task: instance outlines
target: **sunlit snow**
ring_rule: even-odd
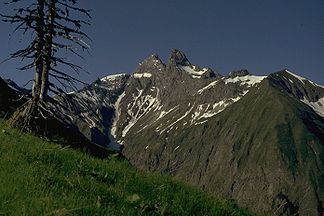
[[[301,101],[309,106],[319,115],[323,117],[324,117],[324,97],[320,99],[316,102],[311,102],[304,98],[302,101],[301,99]]]
[[[160,103],[158,99],[158,90],[156,95],[155,96],[149,95],[143,95],[143,90],[141,90],[137,89],[138,93],[138,95],[137,96],[133,95],[133,103],[129,104],[127,112],[130,118],[130,121],[129,121],[127,126],[123,129],[122,133],[122,137],[125,137],[128,132],[139,120],[140,119],[148,113],[154,108],[159,107]],[[142,129],[145,128],[144,126]]]
[[[324,88],[324,86],[323,85],[315,84],[317,87]]]
[[[204,87],[198,90],[198,94],[200,94],[204,91],[210,88],[211,88],[216,85],[219,80],[218,80],[211,82],[211,83]]]
[[[150,73],[135,73],[133,74],[134,78],[144,78],[142,77],[147,78],[153,77],[152,76],[152,74]]]
[[[117,123],[120,117],[121,112],[120,107],[120,103],[123,98],[124,98],[125,94],[125,92],[123,92],[118,98],[115,104],[114,103],[115,111],[115,115],[112,126],[111,130],[111,134],[115,139],[116,137]]]
[[[307,81],[313,85],[321,88],[324,88],[324,86],[317,84],[312,81],[305,78],[297,75],[287,70],[285,70],[285,71],[296,78],[301,82],[304,84],[306,83],[303,81]],[[293,82],[289,79],[289,80],[291,83]]]
[[[157,119],[155,120],[158,120],[162,118],[177,108],[179,106],[175,106],[177,107],[174,107],[167,111],[161,111],[161,112]]]
[[[118,78],[125,76],[127,74],[122,73],[120,74],[115,74],[111,75],[101,78],[101,81],[113,81]]]
[[[183,119],[193,110],[194,106],[192,106],[185,114],[175,121],[160,132],[161,135],[165,130],[167,130],[169,128],[170,128],[177,123]]]
[[[251,75],[247,75],[245,76],[236,76],[238,77],[224,79],[225,84],[232,83],[241,82],[240,86],[241,85],[245,85],[246,84],[250,87],[255,85],[255,84],[259,83],[268,76],[259,76]]]
[[[285,71],[296,78],[304,84],[305,84],[304,81],[307,80],[306,78],[299,76],[287,70],[285,70]]]
[[[201,78],[202,75],[208,71],[208,69],[206,68],[201,69],[203,70],[196,71],[196,69],[197,67],[193,65],[192,67],[190,66],[182,66],[182,69],[188,73],[193,77],[191,78]]]
[[[199,120],[204,119],[210,118],[221,112],[228,106],[236,102],[241,99],[241,96],[237,96],[239,97],[225,99],[215,103],[211,106],[212,105],[208,104],[199,105],[196,110],[192,116],[191,123],[192,124]],[[209,108],[212,107],[212,109]]]

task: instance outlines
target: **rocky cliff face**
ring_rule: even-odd
[[[124,143],[128,133],[140,132],[144,130],[149,130],[161,136],[164,133],[169,133],[172,129],[181,130],[189,128],[193,125],[202,124],[208,121],[209,118],[220,112],[246,94],[250,87],[261,81],[265,77],[260,77],[249,75],[242,77],[230,78],[222,77],[211,70],[207,68],[199,68],[198,66],[191,64],[184,54],[176,49],[171,55],[166,67],[157,57],[151,57],[143,62],[134,74],[129,78],[127,87],[119,104],[118,119],[113,130],[113,134],[120,143]],[[151,70],[144,70],[147,68]]]
[[[110,131],[115,113],[115,107],[119,97],[124,91],[129,75],[123,74],[115,74],[97,80],[89,86],[77,92],[72,92],[66,95],[60,95],[53,98],[58,101],[60,105],[58,115],[61,117],[58,117],[68,124],[75,125],[82,134],[90,140],[90,141],[105,147],[111,148],[117,150],[121,150],[121,145],[117,143],[111,138]]]
[[[227,76],[222,76],[208,68],[200,67],[191,63],[183,52],[174,49],[165,65],[156,54],[143,61],[131,76],[123,75],[109,76],[78,92],[69,94],[76,103],[71,105],[75,111],[70,115],[71,119],[89,139],[102,145],[118,147],[119,143],[123,148],[123,153],[130,162],[139,168],[158,171],[169,174],[198,186],[218,196],[235,199],[241,205],[261,213],[271,212],[277,215],[323,215],[324,199],[324,87],[312,82],[285,70],[265,76],[253,76],[246,70],[233,71]],[[110,140],[117,141],[114,145]]]

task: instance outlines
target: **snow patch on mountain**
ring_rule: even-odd
[[[115,138],[117,137],[116,133],[117,129],[117,123],[120,117],[121,112],[120,107],[120,103],[126,94],[125,93],[124,91],[118,98],[115,104],[114,105],[115,111],[115,115],[112,126],[111,131],[111,135]]]
[[[125,137],[129,130],[144,116],[154,108],[158,107],[160,103],[158,99],[158,91],[156,96],[148,95],[143,95],[144,90],[141,90],[137,89],[138,93],[138,95],[137,96],[133,95],[133,102],[129,104],[127,108],[128,108],[127,112],[130,119],[127,126],[123,129],[122,133],[122,137]]]
[[[184,113],[184,115],[183,115],[175,121],[168,126],[162,130],[161,130],[160,134],[161,134],[165,131],[170,128],[169,132],[172,128],[172,126],[173,126],[177,123],[179,122],[187,116],[188,116],[189,113],[191,113],[194,107],[193,105],[189,110]]]
[[[152,77],[152,74],[150,73],[134,73],[133,76],[135,78],[140,78],[138,79],[143,78],[148,78]]]
[[[293,73],[288,70],[285,70],[285,72],[286,72],[292,76],[296,78],[301,82],[304,84],[306,84],[303,82],[307,80],[307,79],[303,77],[297,75]]]
[[[121,74],[117,74],[109,75],[105,77],[101,78],[101,81],[115,81],[116,79],[121,78],[127,75],[124,73],[119,73]]]
[[[202,78],[200,77],[208,71],[208,69],[206,68],[201,69],[203,70],[197,70],[197,67],[194,65],[190,66],[182,66],[181,68],[192,76],[192,78]]]
[[[285,70],[285,72],[286,72],[292,76],[296,78],[303,84],[305,84],[305,81],[308,82],[317,87],[324,88],[324,86],[318,84],[312,81],[300,76],[293,73],[288,70]],[[290,82],[293,83],[293,81],[289,79]]]
[[[92,128],[96,127],[98,122],[99,122],[99,120],[95,118],[94,117],[89,115],[89,113],[85,112],[84,112],[80,114],[83,119],[87,124],[87,126],[88,124],[90,128]]]
[[[92,109],[91,104],[102,104],[106,106],[110,106],[111,105],[108,99],[109,98],[103,98],[99,96],[101,95],[96,94],[96,92],[88,90],[83,91],[78,93],[71,93],[70,95],[74,97],[74,101],[75,99],[78,103],[78,107],[79,105],[82,111],[83,109],[85,112]]]
[[[195,125],[198,125],[203,124],[208,122],[208,120],[203,120],[205,121],[195,123]]]
[[[178,107],[177,105],[176,107],[174,107],[167,111],[161,111],[161,112],[157,119],[156,120],[156,121],[162,118],[170,113]]]
[[[240,85],[248,85],[248,87],[254,86],[255,85],[259,83],[268,76],[261,76],[251,75],[247,75],[245,76],[239,76],[232,78],[225,78],[224,80],[225,84],[231,83],[235,83],[240,82]]]
[[[324,86],[323,85],[315,84],[317,87],[324,88]]]
[[[191,125],[193,124],[197,124],[196,122],[201,120],[210,118],[225,110],[225,108],[241,99],[241,96],[239,96],[235,98],[230,98],[224,99],[213,104],[206,104],[198,105],[196,111],[192,114],[191,118]]]
[[[302,101],[301,99],[301,101],[309,106],[319,115],[323,117],[324,117],[324,97],[315,102],[311,102],[304,98]]]
[[[202,88],[197,91],[198,94],[202,94],[202,92],[204,92],[206,90],[211,88],[216,85],[219,80],[217,80],[212,82],[206,86]]]

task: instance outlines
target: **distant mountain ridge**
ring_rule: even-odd
[[[91,141],[103,146],[121,150],[127,159],[138,168],[157,171],[169,174],[198,186],[218,196],[235,199],[240,205],[260,213],[270,212],[275,215],[324,215],[324,87],[293,73],[286,69],[266,76],[254,76],[244,69],[231,72],[228,76],[223,76],[206,67],[200,67],[190,62],[184,53],[178,50],[173,50],[166,64],[155,54],[150,56],[141,63],[132,75],[120,74],[112,75],[99,79],[86,88],[55,99],[68,108],[60,111],[65,114],[62,118],[74,125]]]

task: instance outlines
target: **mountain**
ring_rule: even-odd
[[[116,75],[108,76],[101,79],[97,79],[94,83],[77,92],[71,92],[66,95],[59,95],[53,98],[62,106],[55,108],[59,110],[59,119],[63,119],[66,124],[77,126],[78,130],[87,138],[94,143],[120,151],[122,146],[122,145],[114,142],[110,132],[111,124],[112,126],[115,112],[115,103],[118,102],[118,98],[123,94],[129,75],[123,74],[118,74]]]
[[[12,87],[8,85],[7,80],[2,80],[4,79],[0,78],[0,117],[2,118],[10,116],[17,108],[25,102],[26,102],[26,99],[20,92],[16,90]]]
[[[198,186],[217,196],[235,199],[239,205],[261,213],[271,213],[277,215],[324,215],[324,87],[286,70],[281,71],[265,76],[254,76],[244,69],[231,72],[228,76],[222,76],[209,68],[199,66],[191,63],[183,52],[174,49],[165,65],[157,55],[151,56],[142,62],[131,76],[123,74],[109,76],[98,80],[88,87],[77,92],[70,93],[67,97],[56,97],[64,105],[62,110],[87,138],[99,144],[121,150],[124,155],[132,164],[141,169],[158,171]]]
[[[8,86],[18,93],[20,95],[30,95],[32,91],[29,89],[28,89],[21,87],[12,80],[10,79],[4,79],[4,80]]]
[[[45,138],[45,137],[50,140],[57,141],[63,145],[67,145],[72,148],[79,149],[97,157],[104,158],[116,153],[116,150],[108,149],[96,142],[92,142],[89,138],[85,136],[84,131],[80,131],[80,124],[76,126],[75,122],[71,121],[70,114],[81,103],[73,104],[74,100],[66,97],[60,96],[53,98],[60,101],[54,104],[52,99],[47,102],[46,112],[40,114],[46,119],[40,118],[35,118],[34,127],[33,131],[38,131],[38,135]],[[7,124],[16,128],[15,124],[11,124],[18,119],[22,112],[28,104],[31,97],[31,91],[20,87],[13,81],[0,78],[0,118],[7,120]],[[17,122],[17,124],[25,124],[25,122]],[[72,107],[73,105],[74,109],[70,109],[67,107]],[[90,125],[84,125],[87,129]],[[20,128],[22,131],[26,128]],[[59,100],[65,99],[64,102]]]

